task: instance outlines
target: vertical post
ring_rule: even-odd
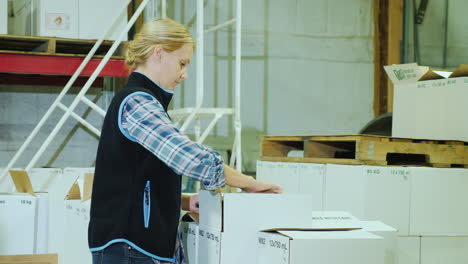
[[[162,18],[167,18],[167,10],[166,12],[167,6],[167,2],[166,0],[162,0],[162,5],[161,9],[162,13]]]
[[[403,35],[403,0],[393,0],[388,2],[389,7],[388,8],[388,23],[387,21],[388,29],[388,59],[387,64],[397,64],[401,63],[401,46]],[[385,73],[383,73],[383,68],[381,68],[382,74],[386,77],[387,83],[387,112],[393,112],[393,83],[389,79]]]
[[[234,123],[237,140],[234,144],[237,144],[236,151],[236,168],[238,171],[242,171],[242,157],[241,140],[241,136],[242,128],[240,115],[241,103],[241,51],[242,13],[242,0],[237,0],[236,15],[236,46],[235,69],[235,116],[234,114],[235,119]]]
[[[374,115],[378,116],[385,113],[393,111],[393,85],[387,77],[382,66],[392,64],[396,64],[400,63],[400,52],[401,42],[403,35],[403,0],[374,0]]]

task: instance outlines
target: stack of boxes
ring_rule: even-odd
[[[7,0],[0,0],[0,33],[7,34],[20,35],[31,35],[57,37],[77,39],[98,39],[105,34],[115,20],[118,21],[113,25],[110,35],[105,39],[115,40],[123,30],[127,23],[127,15],[126,0],[101,0],[97,1],[87,0],[69,0],[65,1],[55,0],[20,0],[10,1],[11,9],[14,14],[13,18],[9,19],[9,23],[2,23],[2,20],[6,20]],[[109,6],[115,7],[111,13],[109,10]],[[127,36],[122,40],[127,40]],[[6,28],[8,24],[8,31]]]
[[[466,220],[468,216],[468,191],[468,170],[464,168],[449,168],[349,165],[257,161],[257,179],[275,182],[283,185],[286,193],[311,193],[323,202],[323,210],[340,210],[349,211],[358,218],[382,221],[398,229],[398,263],[404,264],[451,263],[468,263],[468,224]],[[392,136],[397,137],[434,140],[461,140],[468,141],[468,123],[463,108],[468,88],[468,65],[461,65],[453,72],[432,71],[414,64],[386,66],[386,71],[395,85]],[[453,149],[447,149],[445,153],[458,154],[457,160],[446,160],[446,165],[434,164],[451,167],[449,163],[466,165],[466,142],[449,142]],[[442,150],[439,157],[445,157]]]
[[[315,186],[310,186],[315,195],[321,195],[323,202],[323,210],[341,210],[350,212],[358,218],[381,221],[398,229],[399,254],[400,262],[406,264],[428,263],[437,263],[433,261],[464,260],[450,263],[465,263],[468,259],[468,225],[466,221],[468,209],[465,202],[468,198],[468,170],[457,168],[400,167],[380,166],[293,163],[292,163],[257,161],[257,178],[261,180],[275,181],[284,185],[284,193],[294,193],[307,188],[301,179],[306,178],[310,181],[314,179]],[[322,167],[313,173],[309,170],[303,170],[304,167]],[[321,190],[317,192],[316,187],[321,185]]]
[[[360,221],[349,213],[339,212],[323,212],[321,200],[313,202],[311,195],[299,194],[289,194],[277,195],[273,194],[215,193],[200,191],[200,217],[199,224],[193,222],[180,224],[183,233],[186,259],[189,264],[202,263],[206,264],[255,263],[270,263],[293,264],[318,262],[334,264],[343,263],[379,263],[392,264],[396,258],[396,230],[380,222],[372,222]]]
[[[89,210],[91,193],[92,179],[94,168],[67,168],[63,169],[33,169],[28,172],[19,170],[10,172],[11,177],[2,180],[0,187],[0,255],[58,254],[58,263],[78,263],[82,264],[91,263],[91,255],[87,243],[87,233],[89,218]]]

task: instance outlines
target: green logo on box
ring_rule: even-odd
[[[403,69],[399,69],[401,70],[393,70],[396,77],[400,82],[402,80],[405,79],[405,73]]]

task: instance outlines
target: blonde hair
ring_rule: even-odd
[[[126,46],[126,55],[125,62],[130,69],[134,69],[139,65],[145,62],[148,57],[153,53],[154,49],[157,45],[161,45],[164,50],[171,52],[180,48],[185,44],[189,43],[192,44],[195,50],[195,43],[189,31],[185,26],[170,19],[163,19],[155,19],[144,24],[140,32],[135,35],[134,40],[128,42]]]

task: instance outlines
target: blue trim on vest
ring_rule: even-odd
[[[156,255],[150,253],[142,249],[130,241],[126,239],[115,239],[110,241],[103,246],[95,248],[91,248],[90,250],[91,252],[95,252],[100,251],[115,243],[119,243],[121,242],[125,243],[129,245],[140,252],[141,253],[155,259],[162,261],[167,261],[171,263],[174,263],[175,261],[175,256],[172,258],[166,258],[160,257]]]
[[[153,83],[164,91],[168,93],[173,94],[174,92],[175,91],[168,90],[164,88],[160,85],[150,78],[145,74],[139,71],[133,71],[140,74],[144,76],[153,82]]]
[[[150,186],[150,182],[149,179],[146,183],[146,185],[144,191],[143,205],[144,217],[144,227],[147,228],[149,227],[150,214],[151,208],[151,201],[150,190],[151,190]]]
[[[136,140],[132,137],[123,129],[122,124],[122,115],[123,107],[130,98],[131,97],[135,95],[145,95],[150,96],[153,98],[154,98],[153,96],[145,92],[135,92],[124,98],[119,107],[118,120],[118,125],[121,132],[125,137],[134,142],[137,142],[137,140]]]

